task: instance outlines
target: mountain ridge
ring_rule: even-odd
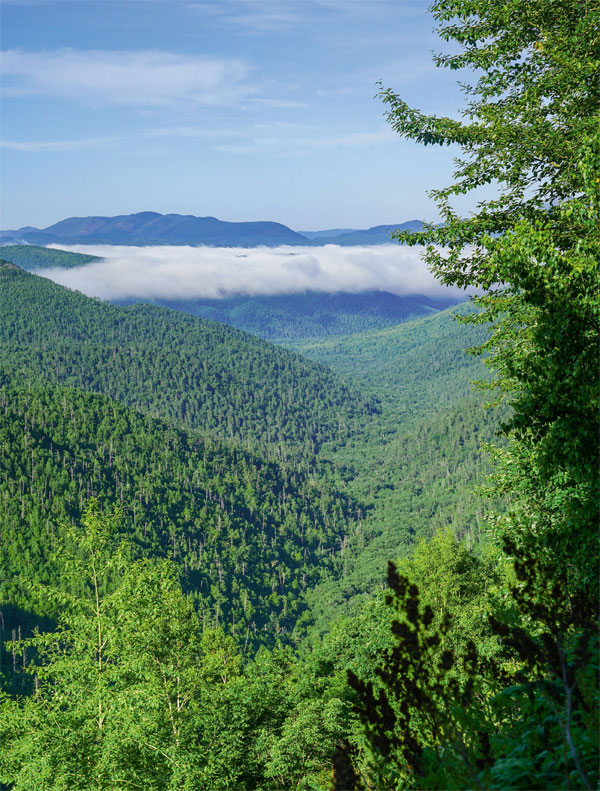
[[[102,244],[142,246],[155,245],[173,245],[245,247],[291,245],[296,246],[322,246],[326,244],[352,245],[357,244],[383,244],[391,242],[390,232],[398,230],[419,230],[424,226],[420,220],[413,220],[398,224],[380,225],[365,229],[350,230],[334,229],[319,231],[298,232],[281,223],[269,221],[234,222],[223,221],[211,216],[199,217],[192,215],[167,214],[146,211],[125,215],[107,216],[69,217],[42,229],[27,226],[14,230],[0,230],[0,245],[23,244],[47,245],[52,244]]]
[[[0,232],[0,240],[4,243],[26,242],[40,245],[55,244],[122,244],[126,245],[179,244],[223,246],[246,246],[291,244],[304,242],[303,237],[282,224],[268,221],[238,223],[222,221],[210,216],[204,217],[174,214],[163,215],[155,212],[140,212],[130,215],[75,217],[67,218],[43,229],[33,229],[28,228]]]

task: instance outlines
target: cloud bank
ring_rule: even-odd
[[[165,299],[222,298],[239,295],[263,296],[311,291],[356,293],[381,289],[397,294],[423,294],[436,297],[465,296],[463,291],[441,286],[428,271],[417,249],[388,244],[373,246],[352,246],[327,245],[323,247],[229,248],[169,246],[141,247],[96,245],[54,246],[51,247],[103,257],[102,261],[71,269],[57,268],[38,270],[37,274],[47,277],[55,282],[94,297],[110,300],[129,299]]]

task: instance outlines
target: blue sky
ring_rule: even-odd
[[[146,210],[216,216],[225,220],[276,220],[298,230],[359,227],[437,217],[426,190],[448,183],[452,172],[452,149],[424,148],[398,138],[384,121],[382,103],[375,97],[378,79],[419,109],[453,115],[462,102],[455,75],[433,67],[430,51],[442,48],[425,0],[164,0],[75,0],[2,0],[3,86],[0,227],[45,226],[71,215],[112,215]]]

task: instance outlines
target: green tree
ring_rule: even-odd
[[[248,764],[243,747],[244,728],[253,704],[240,695],[241,661],[232,640],[217,632],[202,633],[191,600],[183,594],[173,565],[167,562],[131,561],[129,546],[115,540],[119,514],[103,515],[93,500],[84,514],[82,528],[66,529],[65,545],[55,557],[61,572],[78,585],[79,594],[68,594],[62,589],[39,586],[38,595],[52,599],[60,612],[57,630],[23,640],[17,648],[36,655],[26,669],[34,678],[34,694],[16,699],[3,698],[0,713],[0,730],[5,748],[0,759],[0,779],[16,789],[141,789],[227,788],[244,786]]]
[[[465,87],[468,101],[461,120],[422,115],[388,91],[381,92],[393,127],[402,135],[427,144],[458,144],[462,150],[451,187],[433,191],[444,223],[420,233],[399,235],[410,244],[428,244],[424,258],[443,283],[486,289],[475,301],[484,309],[466,320],[493,323],[493,336],[482,348],[497,375],[494,383],[509,402],[513,413],[505,428],[512,441],[503,471],[501,487],[514,497],[513,515],[529,536],[532,521],[543,520],[548,491],[555,493],[552,525],[544,533],[546,541],[561,543],[557,556],[564,567],[555,573],[569,576],[570,591],[587,589],[589,600],[597,600],[597,532],[593,527],[598,505],[598,338],[600,330],[599,270],[600,250],[600,133],[600,4],[595,0],[536,0],[527,3],[483,0],[439,0],[431,7],[443,39],[457,43],[459,52],[437,56],[438,65],[452,69],[469,68],[479,79]],[[471,217],[460,218],[451,205],[452,198],[492,183],[498,187],[498,196],[481,201]],[[578,571],[565,572],[566,562]]]
[[[496,374],[494,383],[513,412],[505,425],[508,447],[497,451],[496,477],[489,491],[508,500],[508,511],[491,516],[495,535],[507,558],[514,563],[515,580],[508,588],[510,608],[493,613],[490,624],[513,661],[504,671],[483,666],[474,647],[461,653],[473,686],[482,678],[500,686],[493,700],[493,716],[485,716],[481,703],[458,689],[467,721],[447,704],[449,671],[460,657],[450,653],[437,669],[430,662],[432,611],[419,609],[419,589],[392,568],[390,578],[396,604],[409,622],[398,628],[396,660],[379,666],[387,691],[377,703],[365,683],[357,682],[371,728],[387,735],[380,748],[400,751],[424,787],[440,787],[438,768],[451,765],[449,741],[473,777],[461,781],[485,787],[539,788],[592,787],[597,780],[597,706],[593,668],[598,667],[597,624],[598,578],[598,444],[600,197],[600,6],[596,0],[531,0],[437,0],[432,7],[442,38],[454,44],[451,54],[436,57],[437,65],[453,69],[469,68],[472,81],[463,86],[468,100],[461,119],[427,116],[413,109],[389,90],[381,91],[392,126],[402,135],[426,144],[460,145],[453,185],[432,192],[444,223],[417,234],[399,234],[403,242],[426,245],[425,259],[443,283],[482,289],[484,295],[474,298],[481,311],[466,320],[493,323],[492,337],[481,349]],[[432,722],[451,724],[437,736],[434,728],[423,742],[405,717],[394,721],[390,700],[411,694],[414,707],[433,712]],[[460,217],[452,205],[453,198],[493,183],[498,195],[481,200],[472,216]],[[446,756],[433,767],[422,762],[424,748],[437,743]],[[433,668],[430,679],[421,678],[414,664],[419,656]],[[412,688],[403,689],[398,673],[414,672]]]
[[[496,553],[483,558],[470,551],[447,530],[438,532],[429,542],[421,540],[411,556],[388,566],[387,614],[378,613],[375,623],[371,615],[370,633],[384,625],[389,627],[387,645],[365,665],[352,660],[348,675],[350,686],[358,696],[356,709],[365,723],[372,753],[371,760],[360,758],[366,765],[362,774],[372,775],[375,787],[409,786],[417,778],[418,787],[459,788],[469,786],[487,743],[480,744],[477,732],[489,727],[488,698],[500,686],[480,672],[486,666],[499,666],[500,648],[486,617],[492,599],[501,595],[505,570]],[[486,705],[473,711],[468,705],[474,698]],[[464,738],[475,755],[468,755]]]
[[[91,501],[84,513],[81,527],[65,528],[54,558],[56,585],[32,585],[38,596],[51,601],[58,616],[58,629],[19,641],[14,647],[29,660],[25,671],[32,677],[33,694],[0,698],[0,782],[17,791],[82,791],[139,788],[160,791],[204,791],[258,788],[275,791],[286,788],[321,789],[328,783],[335,744],[346,732],[350,706],[335,693],[312,685],[312,674],[288,649],[260,650],[254,660],[244,663],[234,639],[218,629],[202,629],[190,597],[183,594],[175,566],[171,561],[133,560],[130,544],[120,540],[119,513],[103,514],[97,501]]]
[[[103,789],[128,787],[167,788],[174,768],[181,764],[179,754],[192,699],[199,682],[193,677],[199,654],[198,623],[169,565],[130,561],[128,545],[114,540],[119,514],[102,515],[93,501],[84,513],[82,529],[66,529],[65,545],[55,556],[62,576],[69,578],[74,595],[52,587],[38,587],[37,595],[52,600],[60,613],[57,630],[22,641],[19,648],[37,654],[26,670],[35,677],[35,693],[22,699],[3,701],[1,729],[10,747],[2,756],[2,778],[18,789]]]

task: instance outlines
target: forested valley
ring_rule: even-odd
[[[599,786],[598,641],[600,135],[600,9],[596,0],[536,0],[530,3],[435,0],[432,13],[453,54],[436,56],[438,67],[476,69],[464,120],[424,115],[381,86],[388,122],[399,135],[426,144],[462,146],[452,186],[432,193],[444,222],[396,234],[405,245],[422,245],[428,265],[442,283],[472,290],[472,300],[447,309],[366,295],[363,325],[358,294],[231,301],[214,322],[205,306],[112,305],[60,286],[30,270],[87,265],[96,259],[28,245],[7,247],[0,273],[0,785],[6,791],[203,791],[419,791],[423,789],[592,789]],[[493,182],[500,191],[465,219],[451,208],[452,198]],[[326,302],[333,320],[327,332],[315,317]]]

